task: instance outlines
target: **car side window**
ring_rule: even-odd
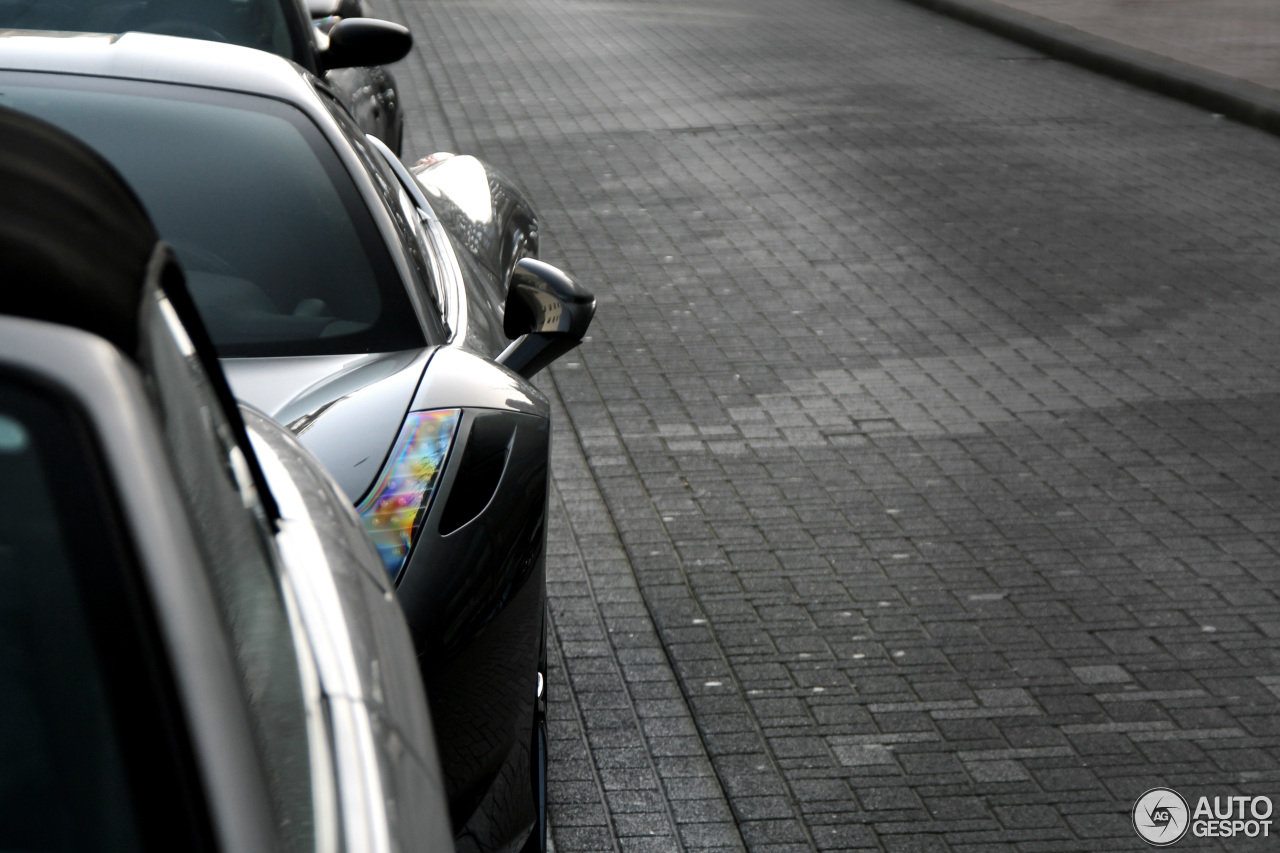
[[[129,547],[105,467],[73,403],[52,390],[0,371],[0,757],[0,850],[207,850],[213,845],[208,817],[200,802],[199,783],[154,620]]]
[[[314,849],[313,793],[301,676],[290,622],[282,595],[275,554],[267,519],[243,453],[192,344],[172,306],[160,291],[144,307],[144,357],[153,377],[155,395],[161,411],[164,436],[187,504],[197,542],[210,569],[212,586],[232,645],[253,721],[255,739],[266,770],[277,821],[290,849],[301,852]]]
[[[365,133],[357,126],[344,107],[322,89],[318,89],[322,101],[349,141],[371,177],[401,236],[401,243],[406,249],[421,289],[428,299],[429,305],[435,309],[436,319],[446,327],[447,294],[433,268],[429,239],[426,233],[416,204],[383,159],[381,154],[367,142]]]

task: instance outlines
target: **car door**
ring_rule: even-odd
[[[239,850],[307,850],[286,840],[259,749],[232,642],[217,602],[148,392],[138,372],[99,338],[47,323],[0,316],[0,722],[0,849]]]

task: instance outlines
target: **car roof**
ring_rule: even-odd
[[[31,71],[138,80],[213,88],[266,96],[294,103],[305,102],[315,97],[301,67],[274,54],[237,45],[137,32],[118,34],[75,34],[11,30],[0,32],[0,70]]]

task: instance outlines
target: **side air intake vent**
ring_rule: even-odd
[[[507,461],[516,427],[504,413],[479,414],[473,421],[461,462],[439,524],[439,535],[447,535],[462,527],[477,517],[489,503],[496,491]]]

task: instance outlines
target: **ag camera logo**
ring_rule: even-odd
[[[1135,802],[1132,812],[1132,823],[1138,835],[1145,841],[1154,846],[1169,846],[1180,840],[1188,832],[1190,815],[1186,800],[1171,788],[1157,787],[1147,791]]]

